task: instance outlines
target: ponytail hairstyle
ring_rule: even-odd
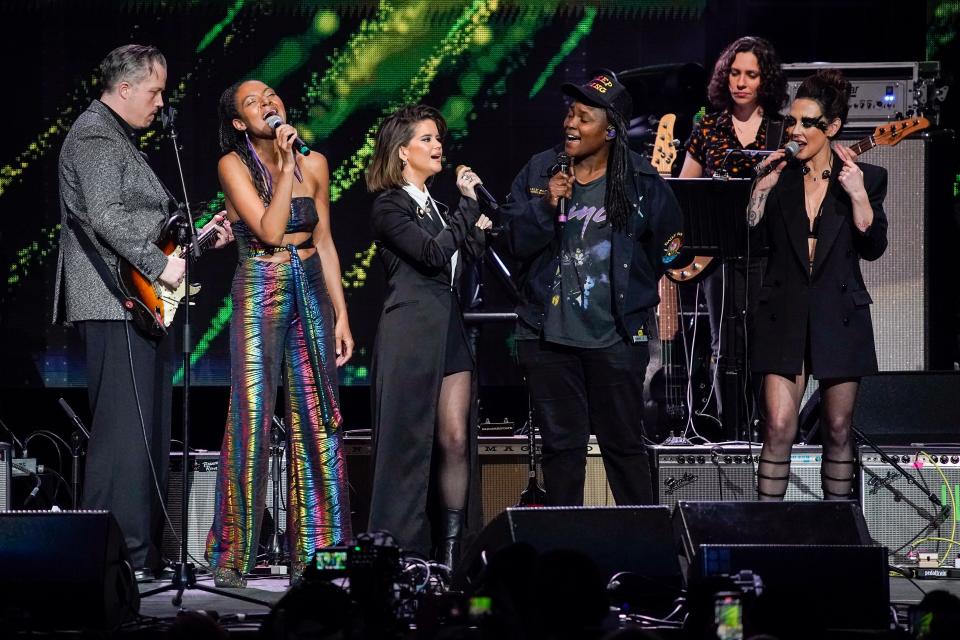
[[[625,229],[631,212],[631,204],[624,187],[631,178],[632,167],[628,142],[628,133],[626,120],[619,112],[611,108],[605,108],[608,125],[614,129],[615,135],[611,141],[608,155],[607,178],[605,196],[605,206],[607,217],[614,229],[621,231]]]
[[[220,148],[224,155],[234,151],[239,156],[250,173],[252,181],[262,202],[267,207],[272,199],[272,179],[269,173],[255,152],[246,132],[237,130],[233,125],[233,120],[241,118],[236,106],[236,94],[240,86],[248,80],[241,80],[228,87],[221,95],[218,108],[219,120],[219,136]]]
[[[828,125],[839,118],[841,126],[837,133],[841,130],[848,116],[851,86],[840,71],[836,69],[822,69],[804,79],[797,91],[794,99],[809,99],[818,103],[821,108],[826,125]]]

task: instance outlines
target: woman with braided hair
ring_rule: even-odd
[[[589,433],[596,434],[614,499],[619,505],[653,503],[651,478],[642,436],[643,382],[649,358],[647,328],[659,299],[657,284],[667,265],[677,255],[682,239],[682,215],[673,193],[647,160],[628,149],[627,130],[633,99],[612,73],[601,73],[583,85],[564,84],[563,91],[571,100],[563,122],[564,144],[533,156],[514,181],[508,202],[500,209],[508,251],[519,260],[518,281],[523,293],[516,335],[519,362],[527,382],[543,440],[542,467],[548,505],[582,505]],[[560,199],[566,202],[565,221],[557,215]],[[558,162],[558,152],[563,152],[570,162]]]
[[[231,289],[233,308],[230,340],[232,380],[229,411],[218,471],[215,519],[206,543],[217,586],[239,587],[245,584],[243,575],[254,568],[265,498],[270,430],[278,385],[282,373],[286,399],[288,488],[286,534],[291,557],[291,582],[296,582],[314,549],[341,543],[351,537],[350,512],[338,401],[337,368],[350,360],[353,345],[342,288],[338,256],[330,234],[327,160],[319,153],[298,157],[293,147],[298,133],[287,123],[273,129],[266,120],[275,116],[286,122],[285,106],[273,89],[255,79],[234,84],[223,93],[219,104],[221,158],[217,168],[238,246],[239,261]]]

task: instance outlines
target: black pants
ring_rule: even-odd
[[[135,568],[156,567],[160,565],[159,544],[162,529],[162,514],[155,484],[164,492],[168,473],[172,392],[172,357],[170,345],[175,341],[169,337],[159,342],[145,338],[130,324],[120,321],[87,321],[77,323],[86,348],[89,403],[93,417],[85,467],[82,504],[83,509],[104,509],[112,512],[123,532]],[[150,466],[151,461],[157,473],[156,484]],[[131,340],[128,350],[127,331]]]
[[[647,452],[642,439],[643,383],[650,352],[646,343],[632,345],[622,342],[601,350],[561,346],[540,340],[517,340],[520,367],[527,381],[542,437],[542,469],[548,505],[583,505],[587,447],[590,431],[596,435],[612,493],[618,505],[654,503]]]
[[[724,322],[732,322],[732,328],[725,335],[724,339],[736,339],[735,361],[722,363],[727,367],[739,366],[751,392],[751,405],[755,405],[759,390],[759,381],[749,380],[749,361],[750,338],[752,334],[753,317],[757,307],[766,263],[766,257],[753,257],[748,261],[739,259],[728,271],[728,276],[735,279],[734,288],[736,300],[724,302],[724,292],[722,264],[703,279],[703,292],[707,305],[711,334],[711,353],[713,357],[711,371],[725,354],[717,353],[721,346],[725,352],[728,345],[721,345],[721,329]],[[718,388],[716,396],[718,411],[722,416],[723,398]],[[743,397],[742,390],[737,393],[738,398]],[[749,412],[753,406],[745,407]]]

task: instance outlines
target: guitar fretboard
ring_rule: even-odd
[[[871,135],[864,139],[857,142],[849,147],[855,154],[859,155],[871,149],[876,146],[875,138]]]

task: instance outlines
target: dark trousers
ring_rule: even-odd
[[[121,321],[85,321],[77,323],[86,348],[89,403],[93,417],[85,465],[82,504],[83,509],[105,509],[113,513],[124,535],[135,568],[160,566],[159,537],[162,531],[162,516],[157,487],[164,492],[168,473],[172,392],[172,356],[170,346],[174,341],[169,337],[159,342],[143,337],[132,325]],[[151,460],[156,472],[156,483],[150,467]],[[127,331],[130,343],[128,350]]]
[[[750,410],[755,406],[759,391],[759,381],[750,380],[749,361],[750,338],[752,334],[753,317],[757,307],[766,263],[766,257],[753,257],[748,261],[739,259],[728,271],[728,277],[734,278],[735,301],[724,301],[724,284],[721,264],[703,280],[703,289],[708,311],[711,335],[712,370],[725,354],[717,353],[720,348],[726,351],[728,345],[721,345],[721,329],[724,322],[731,322],[733,326],[723,339],[736,339],[735,361],[722,363],[726,367],[738,367],[748,384],[751,395]],[[722,417],[723,398],[719,388],[715,394],[718,410]],[[742,390],[737,392],[737,397],[743,397]]]
[[[654,503],[647,452],[642,439],[643,383],[650,352],[646,343],[632,345],[622,342],[603,349],[591,349],[562,346],[539,340],[517,340],[519,362],[528,385],[542,438],[542,470],[548,505],[583,505],[587,447],[590,433],[596,435],[612,494],[618,505]]]

